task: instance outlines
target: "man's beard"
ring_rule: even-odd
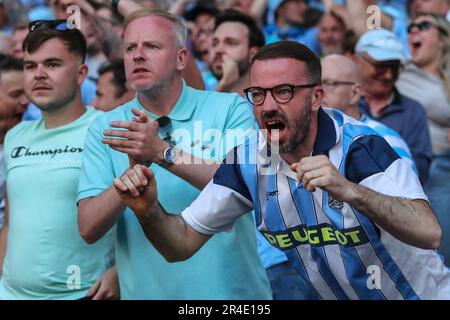
[[[289,121],[288,126],[291,132],[291,136],[287,145],[281,146],[279,150],[280,154],[290,153],[296,150],[300,145],[304,143],[308,135],[310,127],[312,106],[311,105],[311,96],[309,96],[305,102],[302,111],[299,115],[293,122]]]

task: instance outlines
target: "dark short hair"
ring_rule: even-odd
[[[23,71],[23,61],[14,57],[10,55],[4,54],[0,54],[0,75],[2,72],[19,71]]]
[[[214,5],[203,3],[199,3],[184,15],[184,18],[188,21],[195,21],[197,17],[203,14],[206,14],[215,17],[219,14],[220,11]]]
[[[116,88],[114,95],[116,99],[120,97],[127,91],[126,83],[126,79],[123,59],[117,59],[109,62],[101,66],[99,70],[99,77],[108,72],[112,72],[113,78],[112,76],[111,82]]]
[[[81,31],[76,28],[62,31],[58,30],[54,30],[49,28],[44,28],[29,32],[24,41],[23,46],[23,52],[33,53],[39,49],[45,42],[51,39],[56,38],[63,42],[69,52],[73,53],[77,55],[82,59],[82,63],[85,62],[87,46],[85,38]]]
[[[222,24],[226,22],[236,22],[241,23],[247,27],[249,32],[249,47],[260,47],[264,46],[265,42],[265,38],[263,32],[254,19],[247,15],[239,11],[232,9],[227,9],[221,13],[216,17],[214,31]]]
[[[305,63],[308,75],[307,75],[309,82],[320,84],[321,82],[321,75],[322,71],[320,59],[306,46],[300,43],[292,41],[279,41],[262,47],[255,55],[252,60],[252,66],[256,60],[269,60],[281,58],[292,58],[301,61]]]

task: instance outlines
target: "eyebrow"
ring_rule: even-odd
[[[43,61],[43,63],[60,62],[60,63],[64,62],[64,60],[60,58],[56,57],[50,57],[52,58],[48,58]],[[26,60],[25,59],[24,64],[29,64],[36,63],[38,62],[30,60]]]

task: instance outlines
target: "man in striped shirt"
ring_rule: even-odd
[[[365,115],[360,113],[358,103],[362,95],[361,78],[356,63],[346,56],[338,54],[331,54],[322,59],[322,85],[324,92],[323,103],[328,106],[339,109],[347,115],[352,117],[362,122],[371,128],[385,139],[398,155],[408,163],[418,175],[417,169],[408,146],[399,134],[392,129],[377,121]]]
[[[214,234],[231,229],[235,220],[253,208],[259,230],[271,244],[285,252],[301,277],[309,281],[318,299],[450,299],[450,273],[434,250],[440,244],[441,230],[424,194],[417,177],[408,164],[398,156],[385,140],[368,127],[336,110],[321,107],[322,97],[320,60],[305,46],[296,42],[283,41],[264,47],[255,55],[251,70],[251,87],[246,90],[247,96],[254,107],[254,113],[263,131],[247,140],[245,144],[231,151],[210,182],[195,201],[178,216],[170,215],[158,204],[156,184],[152,171],[144,166],[135,167],[127,176],[141,192],[133,197],[123,179],[115,179],[116,191],[135,213],[147,237],[167,261],[174,262],[190,258]]]

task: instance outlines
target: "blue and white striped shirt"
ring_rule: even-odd
[[[411,154],[409,147],[403,139],[397,132],[378,121],[374,120],[363,114],[359,120],[372,129],[384,138],[399,156],[407,162],[412,168],[418,176],[418,171]]]
[[[182,214],[185,221],[197,231],[206,234],[213,234],[231,229],[236,218],[254,209],[258,228],[271,244],[285,252],[301,276],[312,284],[318,299],[450,299],[450,273],[435,251],[422,249],[408,245],[398,240],[348,204],[330,198],[328,193],[319,188],[312,193],[303,188],[288,164],[278,155],[266,156],[267,145],[261,132],[230,153],[211,181],[196,200]],[[348,180],[387,195],[415,199],[427,200],[419,181],[409,165],[395,153],[385,140],[370,128],[336,110],[325,108],[319,110],[319,127],[313,155],[325,154]]]

